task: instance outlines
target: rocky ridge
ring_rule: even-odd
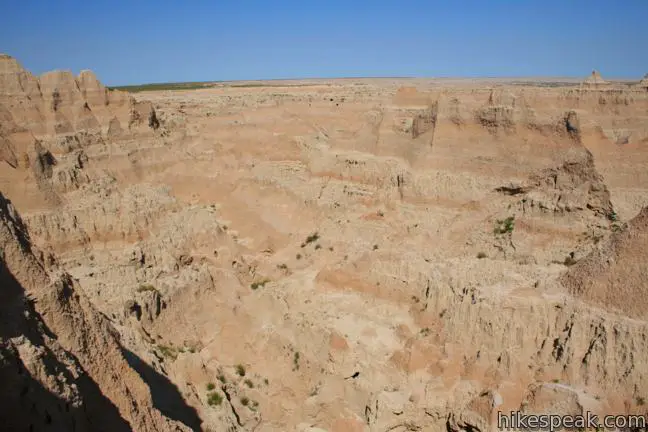
[[[70,275],[63,272],[49,275],[34,254],[27,229],[10,202],[0,195],[0,237],[2,276],[2,331],[0,365],[4,385],[16,391],[3,392],[2,424],[9,430],[32,430],[179,431],[187,429],[165,418],[153,406],[148,388],[124,358],[118,337],[109,323],[91,304]]]

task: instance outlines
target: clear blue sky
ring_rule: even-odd
[[[37,74],[54,69],[93,69],[103,82],[112,85],[155,82],[288,78],[295,77],[407,76],[584,76],[597,67],[605,77],[638,78],[648,72],[648,0],[468,0],[424,1],[304,0],[226,1],[178,0],[172,1],[122,0],[0,0],[0,51],[16,57],[27,68]]]

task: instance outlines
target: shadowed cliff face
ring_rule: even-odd
[[[645,253],[642,209],[648,205],[647,93],[643,89],[604,82],[599,75],[583,83],[376,79],[279,82],[260,87],[223,83],[202,89],[137,93],[136,97],[105,90],[89,71],[76,76],[58,72],[35,78],[5,57],[0,92],[0,187],[24,216],[24,224],[12,215],[4,261],[18,287],[33,301],[11,310],[35,318],[7,336],[3,356],[29,370],[40,414],[70,401],[70,413],[52,420],[93,426],[103,403],[107,424],[139,430],[167,430],[170,426],[219,431],[292,430],[302,431],[493,430],[498,410],[574,414],[587,410],[599,413],[645,413],[648,394],[648,327],[642,309]],[[41,334],[32,344],[50,349],[38,358],[9,335]],[[12,368],[4,368],[7,379],[21,380]],[[78,372],[57,374],[72,363]]]
[[[187,405],[177,387],[166,377],[153,368],[133,353],[126,349],[122,349],[122,352],[129,365],[135,370],[150,388],[153,405],[164,415],[169,418],[182,423],[193,430],[200,430],[201,426],[201,421],[195,409]]]
[[[63,349],[56,340],[56,336],[43,322],[35,307],[35,298],[29,295],[8,267],[7,261],[15,253],[22,255],[23,263],[11,262],[12,267],[19,265],[23,271],[37,283],[47,283],[39,273],[43,271],[32,255],[31,246],[26,229],[8,201],[0,194],[0,213],[3,255],[0,259],[0,285],[2,289],[0,336],[2,347],[2,362],[1,371],[5,388],[13,390],[2,392],[3,419],[2,424],[9,430],[21,431],[28,430],[57,430],[130,430],[128,423],[122,418],[114,405],[103,395],[95,382],[87,376],[73,355]]]
[[[86,431],[128,431],[132,430],[111,401],[104,396],[96,383],[88,377],[72,354],[62,349],[56,341],[56,336],[44,324],[21,285],[15,279],[2,259],[0,263],[0,280],[2,288],[2,321],[0,325],[0,375],[6,390],[0,396],[3,409],[0,417],[5,431],[67,431],[71,430]]]
[[[34,255],[26,228],[10,202],[0,194],[0,285],[2,289],[0,293],[0,370],[6,390],[0,396],[3,402],[2,423],[7,430],[62,431],[74,430],[105,431],[156,430],[177,430],[174,426],[153,409],[147,391],[121,355],[118,343],[106,322],[83,298],[68,275],[62,274],[52,281]],[[118,369],[123,386],[106,380],[114,380]],[[126,404],[138,407],[125,411]]]

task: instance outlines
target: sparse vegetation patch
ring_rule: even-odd
[[[259,281],[255,282],[253,282],[250,286],[252,290],[256,290],[259,288],[264,287],[269,281],[270,283],[270,279],[265,278]]]
[[[497,220],[494,230],[494,234],[503,234],[512,233],[514,229],[515,225],[515,216],[510,216],[505,219],[501,220]]]
[[[157,289],[152,285],[148,284],[143,284],[138,287],[137,292],[141,293],[144,292],[157,292],[159,293]]]
[[[173,347],[160,344],[158,347],[159,350],[164,357],[166,357],[170,358],[174,360],[177,358],[177,350]]]
[[[133,93],[148,91],[182,90],[191,90],[212,87],[214,83],[206,82],[181,82],[177,83],[156,83],[137,85],[118,86],[108,87],[112,90],[118,90]]]
[[[300,354],[299,352],[295,352],[293,358],[293,370],[298,370],[300,366],[299,362],[300,360]]]
[[[302,248],[311,243],[316,241],[320,239],[318,232],[315,232],[307,237],[306,239],[301,245]]]
[[[245,367],[241,364],[237,364],[235,368],[238,375],[242,377],[246,375],[246,371]]]
[[[208,394],[207,401],[210,406],[219,406],[222,404],[223,398],[218,392],[213,392]]]

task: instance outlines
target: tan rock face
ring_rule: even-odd
[[[129,367],[111,326],[92,306],[67,273],[51,279],[33,254],[27,230],[10,202],[0,195],[0,245],[2,249],[2,306],[3,310],[1,371],[4,383],[14,383],[18,392],[3,392],[2,424],[10,430],[26,430],[42,428],[85,430],[179,430],[179,426],[175,425],[153,408],[149,391],[136,372]]]
[[[495,430],[498,411],[522,410],[528,413],[644,413],[648,387],[648,327],[643,307],[646,253],[644,218],[648,204],[647,93],[638,87],[595,84],[466,80],[340,80],[207,85],[204,89],[139,93],[135,96],[106,90],[89,70],[76,77],[59,71],[34,79],[11,58],[2,57],[0,101],[0,188],[22,214],[25,227],[6,229],[7,240],[29,230],[33,251],[25,266],[13,254],[3,258],[25,292],[39,300],[31,308],[57,337],[31,338],[40,323],[17,320],[16,337],[2,335],[5,364],[20,361],[44,390],[32,399],[57,422],[93,429],[102,403],[111,402],[107,421],[125,421],[135,430],[166,430],[169,426],[211,431],[272,431]],[[60,400],[92,412],[83,419],[57,411]],[[5,367],[3,377],[19,384],[24,379]],[[98,388],[72,386],[90,376]],[[16,301],[6,303],[16,317],[24,312]],[[76,371],[61,378],[60,367]]]
[[[27,129],[37,137],[41,138],[84,131],[96,131],[107,130],[112,122],[112,128],[122,124],[129,124],[131,113],[134,109],[146,120],[156,115],[150,113],[152,108],[149,103],[138,106],[129,95],[115,91],[108,91],[97,79],[91,71],[82,71],[77,78],[70,71],[55,71],[46,73],[37,78],[25,71],[15,59],[3,54],[0,58],[0,85],[3,109],[10,112],[16,125]]]
[[[625,224],[621,225],[615,225],[615,231],[610,238],[584,259],[574,265],[563,277],[563,282],[569,289],[571,293],[587,302],[594,304],[605,309],[619,311],[629,316],[644,320],[648,317],[646,309],[648,290],[648,269],[644,254],[648,247],[648,207],[644,207],[637,216]]]

